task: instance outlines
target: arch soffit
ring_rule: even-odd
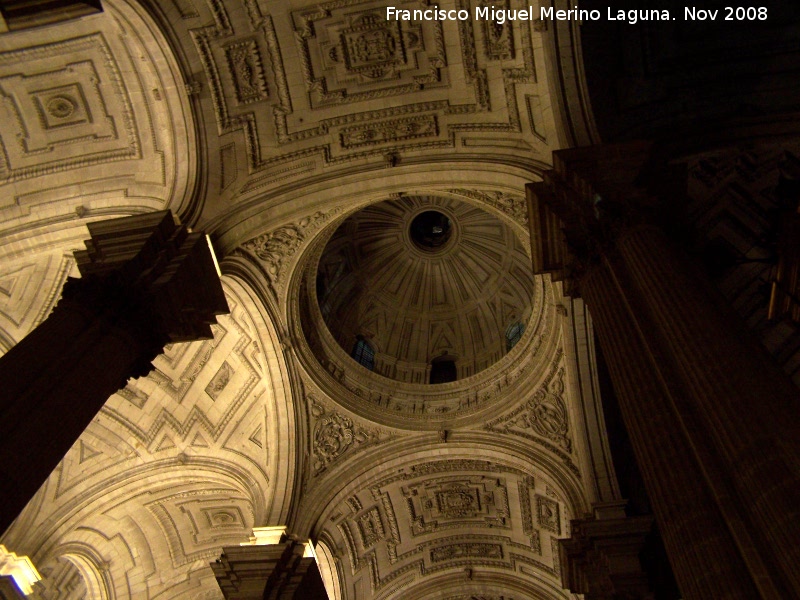
[[[491,436],[469,433],[464,441],[446,442],[431,452],[431,438],[423,435],[382,449],[387,461],[376,464],[375,455],[350,463],[348,484],[327,480],[323,494],[312,493],[302,508],[303,520],[294,531],[301,536],[321,540],[336,551],[346,566],[335,571],[349,589],[358,571],[367,572],[376,598],[406,598],[414,590],[420,590],[416,597],[424,599],[435,577],[456,571],[464,583],[464,565],[477,566],[485,584],[511,570],[519,577],[517,564],[527,564],[523,587],[535,598],[557,598],[560,590],[556,538],[569,534],[569,519],[586,508],[577,482],[562,472],[552,472],[545,461],[535,459]],[[542,520],[543,510],[555,518],[551,524]],[[384,552],[394,557],[387,563]],[[566,470],[556,465],[555,471]],[[464,563],[463,557],[473,557]]]
[[[511,227],[527,246],[529,233],[526,226],[527,208],[499,203],[492,195],[524,201],[526,183],[540,180],[540,175],[548,166],[533,170],[504,165],[470,162],[451,161],[435,168],[425,165],[415,165],[382,170],[377,173],[363,173],[341,176],[318,183],[313,182],[290,189],[276,189],[268,195],[238,204],[223,215],[201,224],[213,236],[220,254],[226,255],[247,241],[283,226],[291,225],[317,213],[326,214],[340,210],[332,217],[343,219],[351,212],[399,194],[445,196],[471,203],[497,216]]]
[[[405,468],[427,462],[469,460],[477,460],[495,464],[500,468],[538,474],[553,486],[573,515],[583,515],[590,509],[580,478],[563,464],[558,458],[535,446],[509,436],[475,431],[468,431],[459,434],[457,439],[441,443],[436,434],[424,434],[385,442],[369,452],[365,452],[343,463],[320,479],[305,494],[295,530],[299,534],[316,539],[322,527],[336,507],[358,491],[367,489],[378,481]],[[436,454],[431,454],[432,443],[436,445]],[[389,456],[391,460],[380,460]]]
[[[265,384],[270,393],[267,399],[267,427],[266,438],[269,449],[267,468],[272,477],[270,484],[270,495],[263,524],[285,524],[290,518],[294,494],[297,488],[296,477],[300,471],[298,441],[304,439],[302,414],[296,398],[300,395],[298,379],[285,355],[286,342],[281,339],[287,336],[281,332],[280,322],[276,319],[273,302],[262,288],[263,278],[254,268],[252,262],[230,259],[223,262],[221,266],[229,286],[239,294],[256,314],[251,314],[252,319],[261,348],[263,360]],[[277,446],[270,445],[277,440]]]

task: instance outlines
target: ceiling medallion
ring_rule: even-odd
[[[46,108],[49,114],[55,118],[62,119],[67,118],[73,114],[77,106],[75,101],[68,96],[62,95],[58,95],[49,99],[46,104]]]

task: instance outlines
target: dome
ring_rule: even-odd
[[[422,196],[405,196],[366,207],[343,221],[323,250],[318,266],[316,286],[317,298],[324,322],[339,346],[363,366],[393,380],[412,383],[436,383],[466,378],[494,364],[508,352],[508,329],[523,326],[529,314],[534,284],[528,255],[514,232],[497,217],[470,204],[452,199]]]

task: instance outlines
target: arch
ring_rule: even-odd
[[[540,471],[561,495],[571,514],[577,516],[583,515],[590,511],[590,503],[579,474],[565,464],[564,460],[542,447],[531,443],[526,439],[511,435],[477,431],[465,432],[436,446],[436,455],[430,455],[432,440],[429,435],[410,437],[385,443],[351,458],[317,479],[304,496],[302,506],[303,512],[298,523],[298,531],[309,531],[311,539],[316,539],[321,530],[321,526],[338,504],[343,502],[359,488],[365,488],[388,473],[394,473],[404,465],[414,465],[426,456],[438,459],[473,459],[490,460],[518,470],[534,469]],[[393,456],[390,463],[380,460],[380,456]]]
[[[342,600],[343,596],[343,592],[341,586],[341,578],[339,573],[340,563],[335,556],[331,548],[333,544],[333,540],[326,536],[321,536],[315,547],[316,559],[317,563],[329,600]]]
[[[269,440],[277,444],[269,449],[269,470],[275,476],[270,486],[271,504],[263,522],[258,525],[283,525],[291,522],[298,489],[297,478],[302,469],[303,454],[299,451],[301,441],[306,437],[304,408],[295,398],[302,386],[288,351],[290,344],[285,338],[286,334],[278,316],[278,311],[265,276],[254,262],[244,255],[235,255],[224,259],[221,264],[224,279],[229,281],[232,289],[239,291],[243,298],[248,298],[256,312],[254,322],[263,351],[265,376],[271,389],[271,400],[268,404]],[[276,491],[280,491],[280,498],[275,495]]]

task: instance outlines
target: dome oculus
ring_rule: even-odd
[[[450,239],[452,235],[452,227],[450,219],[444,214],[438,211],[430,210],[421,213],[414,217],[410,224],[409,233],[411,239],[418,248],[424,251],[435,251],[444,247]]]

